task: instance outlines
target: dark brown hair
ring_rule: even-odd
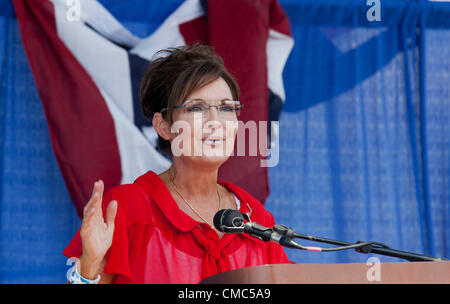
[[[145,116],[152,120],[154,113],[160,112],[164,108],[168,109],[162,116],[172,125],[172,114],[174,106],[182,104],[188,96],[197,90],[222,77],[228,85],[232,94],[233,100],[239,100],[239,88],[237,82],[229,72],[225,68],[222,58],[215,54],[214,49],[210,46],[198,44],[162,50],[155,54],[157,58],[151,61],[141,83],[140,94],[141,105]],[[159,136],[157,148],[167,157],[171,158],[170,143]]]

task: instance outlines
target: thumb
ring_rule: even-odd
[[[111,201],[107,207],[106,212],[105,220],[107,225],[110,226],[114,225],[114,221],[117,213],[117,207],[118,209],[117,201],[113,200],[114,201]]]

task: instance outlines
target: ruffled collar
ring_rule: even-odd
[[[141,184],[148,192],[149,196],[153,198],[155,203],[159,208],[167,219],[169,220],[174,227],[184,232],[190,231],[199,225],[205,225],[209,228],[209,225],[205,223],[197,221],[192,218],[180,209],[166,185],[156,173],[152,171],[148,171],[147,173],[138,178],[135,182]],[[241,204],[239,211],[243,213],[247,213],[251,212],[251,207],[250,209],[244,194],[239,187],[227,182],[219,181],[218,183],[236,195],[236,197],[240,200]]]

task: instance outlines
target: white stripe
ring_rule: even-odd
[[[152,147],[145,137],[134,124],[134,116],[129,65],[127,52],[96,33],[82,22],[72,21],[67,20],[67,8],[61,0],[52,0],[55,5],[55,15],[58,34],[61,39],[92,78],[98,87],[113,118],[120,156],[122,173],[121,183],[130,183],[136,178],[149,170],[159,173],[165,170],[170,166],[170,162]],[[82,8],[87,11],[89,5]]]
[[[284,102],[286,98],[285,93],[282,74],[289,55],[294,45],[294,39],[291,37],[271,29],[269,31],[269,38],[266,45],[268,78],[268,88]],[[265,167],[271,167],[278,164],[279,134],[279,123],[271,122],[271,141],[270,145],[271,147],[270,152],[271,156],[269,160],[263,160],[261,165]]]
[[[275,94],[279,96],[284,103],[285,100],[285,93],[282,76],[283,70],[289,55],[294,45],[294,40],[289,36],[281,33],[271,29],[269,31],[269,38],[266,45],[267,58],[268,80],[268,86],[271,91]]]
[[[137,46],[133,48],[130,52],[150,61],[156,58],[153,55],[160,50],[172,47],[184,46],[186,43],[179,30],[179,24],[189,21],[204,15],[205,13],[201,5],[199,0],[186,0],[183,4],[178,7],[151,36],[142,40]]]
[[[85,22],[87,23],[103,36],[119,44],[127,46],[131,48],[138,44],[140,40],[140,38],[134,35],[126,28],[105,8],[96,0],[50,0],[56,7],[65,8],[67,15],[72,15],[67,18],[72,19],[80,19],[77,21]],[[75,13],[78,16],[73,16]],[[75,20],[68,20],[73,21]]]
[[[91,77],[98,87],[105,91],[112,99],[127,118],[134,122],[134,113],[132,99],[132,91],[131,86],[130,71],[127,52],[113,43],[102,37],[82,22],[70,21],[66,18],[68,8],[59,1],[55,4],[55,14],[57,31],[59,36],[71,52]],[[87,10],[88,6],[82,9]]]
[[[130,48],[135,46],[139,43],[141,39],[133,34],[117,20],[116,20],[114,16],[110,14],[108,10],[101,5],[97,0],[81,0],[82,13],[81,15],[83,20],[93,27],[97,31],[105,37],[121,45],[129,46]]]
[[[168,169],[171,163],[151,146],[149,142],[138,129],[133,122],[123,115],[123,112],[118,109],[115,104],[104,91],[100,90],[114,119],[114,122],[121,159],[122,175],[121,184],[125,184],[132,183],[135,179],[149,170],[151,170],[158,174]]]

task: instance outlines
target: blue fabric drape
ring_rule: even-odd
[[[305,234],[324,236],[350,242],[361,240],[377,240],[398,249],[443,257],[449,257],[449,202],[449,159],[450,137],[449,117],[450,101],[448,97],[450,83],[448,78],[450,45],[448,23],[436,23],[435,17],[448,12],[449,5],[435,6],[422,1],[382,1],[381,22],[370,24],[365,18],[368,7],[356,1],[346,1],[354,7],[332,1],[301,1],[306,5],[298,5],[296,11],[294,2],[288,1],[286,10],[291,20],[296,45],[289,59],[284,76],[287,93],[287,100],[280,122],[280,164],[270,170],[271,196],[266,206],[280,223],[284,223]],[[364,262],[369,257],[350,251],[326,254],[308,253],[289,250],[290,257],[295,261],[320,263],[327,262]],[[396,259],[377,256],[383,261],[400,261]]]
[[[4,9],[0,18],[0,110],[0,167],[1,171],[0,196],[0,283],[47,283],[66,282],[65,274],[69,268],[66,264],[66,258],[60,253],[79,227],[80,223],[66,189],[52,150],[46,120],[23,47],[17,22],[11,5],[8,15]]]
[[[298,232],[351,242],[373,240],[385,243],[396,249],[449,258],[450,172],[450,4],[421,1],[381,0],[381,22],[369,22],[365,16],[369,7],[361,0],[279,0],[290,18],[295,44],[283,74],[287,99],[280,119],[279,164],[269,170],[271,194],[266,204],[278,223],[291,226]],[[68,266],[61,252],[79,227],[80,222],[68,195],[51,147],[46,121],[22,44],[18,26],[10,0],[0,0],[0,283],[63,283]],[[182,1],[101,0],[108,9],[136,35],[144,37],[152,33]],[[365,262],[369,256],[354,252],[322,253],[287,250],[289,257],[299,263]],[[400,261],[396,259],[376,255],[383,261]],[[299,240],[306,245],[330,246]]]

